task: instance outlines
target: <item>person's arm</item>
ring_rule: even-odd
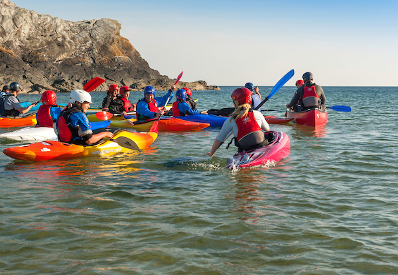
[[[113,99],[109,96],[107,96],[103,101],[102,108],[103,106],[102,111],[109,111],[109,107],[112,100]]]
[[[22,114],[24,114],[28,112],[29,112],[32,107],[37,105],[38,102],[35,102],[28,106],[24,108],[22,108],[20,104],[19,105],[19,101],[17,104],[13,103],[13,108],[17,110]]]
[[[220,141],[216,138],[214,141],[210,152],[207,152],[207,156],[208,155],[212,157],[213,157],[218,148],[224,143]]]
[[[175,84],[174,86],[173,84],[170,89],[168,91],[164,96],[155,98],[158,104],[158,107],[165,107],[167,99],[168,99],[170,95],[170,97],[169,101],[171,101],[173,97],[174,93],[173,92],[176,88]]]
[[[206,154],[212,157],[216,151],[231,134],[232,134],[233,130],[233,125],[231,121],[231,118],[228,118],[224,123],[220,131],[214,141],[210,152],[209,152]]]
[[[254,88],[254,92],[259,96],[261,102],[261,93],[260,95],[258,85]]]
[[[288,108],[289,108],[295,105],[296,105],[300,98],[300,95],[303,93],[304,89],[303,91],[303,86],[302,86],[298,88],[290,103],[285,106]]]
[[[92,135],[87,141],[86,139],[86,144],[91,144],[95,143],[104,138],[113,138],[113,133],[106,131]]]
[[[270,129],[270,127],[268,123],[265,119],[261,112],[255,111],[254,110],[254,115],[257,122],[263,131],[269,131]]]
[[[185,114],[190,115],[196,115],[200,113],[196,110],[191,109],[188,103],[186,102],[181,102],[183,103],[179,103],[178,106],[179,111]]]

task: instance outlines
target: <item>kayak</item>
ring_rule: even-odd
[[[0,117],[0,128],[23,127],[24,126],[33,126],[37,123],[35,114],[24,117]]]
[[[159,120],[159,132],[179,132],[198,131],[210,126],[210,124],[206,123],[202,123],[187,121],[181,119],[173,118],[163,118]],[[150,129],[155,120],[148,121],[144,122],[137,122],[136,119],[123,119],[125,120],[112,121],[111,123],[112,127],[123,128],[132,128],[138,131],[144,132]]]
[[[269,144],[263,147],[243,152],[237,153],[231,158],[228,158],[226,167],[230,169],[242,168],[263,165],[269,162],[276,162],[288,156],[290,152],[290,138],[283,132],[270,131],[265,133],[264,132],[265,138],[269,140]]]
[[[325,111],[321,111],[316,109],[301,111],[303,112],[295,112],[288,109],[286,113],[286,117],[288,118],[292,118],[294,123],[301,125],[313,127],[317,127],[326,125],[327,123],[327,112]]]
[[[89,113],[87,114],[86,114],[89,121],[92,122],[97,122],[104,121],[96,117],[96,113]],[[124,120],[124,117],[120,115],[114,115],[109,119],[112,121],[117,121]]]
[[[293,118],[282,117],[270,116],[264,116],[264,117],[267,122],[267,123],[272,124],[286,124],[293,120]]]
[[[33,142],[49,140],[58,140],[57,134],[55,133],[54,128],[50,127],[43,127],[38,126],[34,127],[27,127],[14,131],[0,134],[0,138],[4,138],[5,139],[22,141]],[[90,122],[91,129],[93,130],[101,128],[106,128],[112,123],[108,120],[109,121],[94,122]]]
[[[157,123],[156,122],[148,133],[143,133],[124,131],[120,131],[115,134],[113,139],[104,139],[94,145],[88,145],[86,146],[66,143],[58,141],[48,141],[38,142],[27,145],[18,146],[4,149],[3,153],[8,156],[15,159],[29,161],[62,160],[91,156],[110,156],[119,153],[127,152],[133,149],[138,150],[147,148],[156,140],[158,133]]]
[[[200,114],[196,115],[189,115],[182,117],[175,117],[177,118],[188,121],[198,122],[202,123],[206,123],[210,124],[210,127],[222,127],[222,126],[228,117],[212,115],[204,114]]]

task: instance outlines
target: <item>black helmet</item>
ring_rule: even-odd
[[[2,89],[2,91],[9,90],[10,88],[8,85],[4,85]]]
[[[313,74],[311,72],[307,72],[303,74],[302,78],[308,80],[313,80]]]
[[[10,85],[10,90],[13,91],[22,90],[22,89],[21,85],[17,82],[12,82]]]

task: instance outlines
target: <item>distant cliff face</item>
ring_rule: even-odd
[[[99,89],[107,90],[108,85],[115,83],[119,85],[127,85],[140,90],[148,84],[153,82],[157,89],[168,89],[172,82],[167,76],[163,76],[157,71],[150,68],[148,64],[126,38],[120,36],[121,25],[115,20],[107,19],[74,22],[64,20],[48,15],[42,15],[32,11],[20,8],[10,1],[0,0],[0,85],[7,84],[13,81],[19,81],[26,91],[43,91],[47,89],[63,92],[68,92],[74,89],[81,89],[85,82],[96,76],[105,77],[106,83]]]

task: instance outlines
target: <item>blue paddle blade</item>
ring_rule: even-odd
[[[351,112],[351,107],[347,106],[339,105],[334,105],[336,106],[326,107],[336,111],[345,112]]]
[[[281,78],[276,84],[273,88],[269,95],[267,97],[268,99],[274,95],[285,83],[293,77],[294,73],[294,69],[292,69]]]

